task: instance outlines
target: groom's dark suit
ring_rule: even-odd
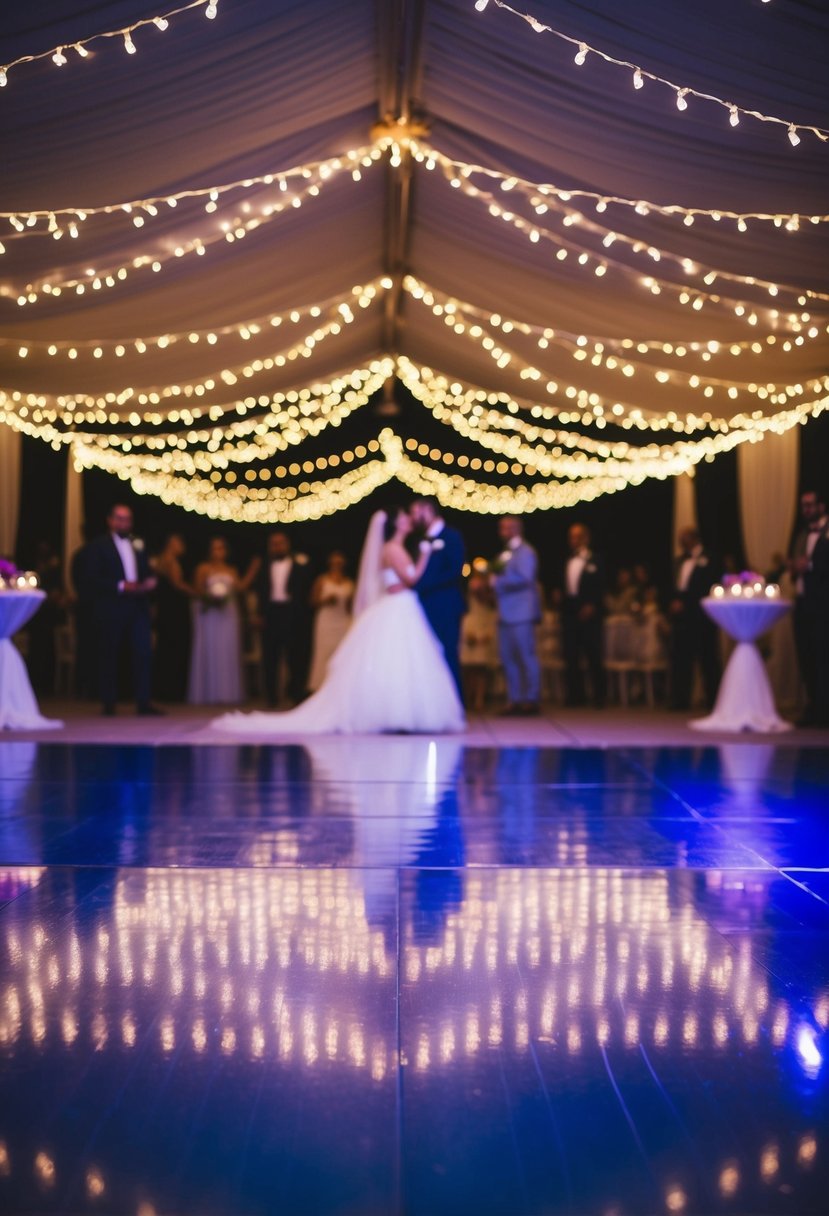
[[[126,641],[131,653],[135,696],[138,709],[145,709],[150,705],[151,633],[149,595],[124,592],[120,588],[127,576],[119,552],[110,533],[91,541],[84,553],[84,586],[89,597],[98,638],[98,671],[101,702],[106,709],[114,708],[117,698],[118,659],[121,646]],[[133,544],[138,582],[151,577],[147,556],[143,547]]]
[[[459,653],[461,622],[466,609],[462,586],[465,546],[460,533],[444,524],[440,531],[428,539],[433,547],[426,569],[417,585],[417,591],[427,618],[444,651],[445,657],[460,692],[461,684]]]

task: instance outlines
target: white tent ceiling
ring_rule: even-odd
[[[151,24],[133,32],[137,54],[126,55],[122,37],[92,42],[84,61],[70,48],[75,41],[169,11],[161,4],[40,0],[36,6],[5,6],[0,62],[65,46],[66,65],[46,59],[11,66],[0,96],[3,135],[0,210],[12,213],[96,207],[274,174],[371,144],[373,124],[385,117],[417,119],[428,127],[425,143],[447,156],[532,182],[682,207],[801,216],[798,232],[755,218],[740,232],[734,220],[646,214],[612,203],[603,211],[579,196],[537,217],[527,195],[477,173],[464,179],[508,207],[525,230],[490,214],[487,204],[405,154],[398,169],[385,153],[355,181],[347,170],[322,183],[319,195],[274,216],[239,242],[227,243],[220,225],[246,223],[281,196],[277,182],[228,192],[208,214],[203,197],[160,209],[139,228],[125,212],[83,220],[78,238],[51,239],[45,218],[21,233],[0,220],[0,385],[11,417],[28,394],[96,396],[200,380],[284,350],[322,322],[303,317],[245,340],[235,332],[208,346],[205,332],[331,300],[389,273],[396,283],[305,357],[245,378],[242,391],[218,382],[202,404],[296,388],[367,364],[380,353],[404,355],[458,380],[567,410],[566,385],[655,414],[777,412],[784,406],[743,386],[790,386],[786,408],[826,397],[829,227],[803,218],[827,213],[829,145],[801,127],[829,125],[829,13],[823,4],[794,0],[693,0],[525,1],[529,13],[558,32],[681,85],[799,125],[800,145],[792,147],[785,126],[743,116],[733,127],[726,108],[690,95],[681,114],[674,90],[648,79],[637,91],[630,72],[591,54],[577,67],[572,44],[530,25],[494,1],[479,13],[472,0],[220,0],[217,19],[206,21],[202,5],[173,17],[164,33]],[[458,334],[397,284],[407,272],[433,289],[484,311],[566,335],[541,350],[534,335],[495,333],[513,360],[501,369],[468,331]],[[114,286],[50,295],[40,287],[112,271],[143,255],[161,260],[161,270],[134,269]],[[687,354],[620,351],[619,364],[635,359],[633,376],[605,365],[610,342],[689,344]],[[192,331],[203,335],[138,354],[133,340]],[[603,366],[574,358],[574,336],[604,343]],[[778,295],[740,280],[702,281],[708,269],[780,284]],[[742,344],[739,356],[722,349],[706,361],[690,343]],[[686,382],[693,373],[721,380],[708,399]],[[623,243],[626,237],[663,251],[659,262]],[[207,244],[203,256],[172,253],[195,238]],[[130,416],[135,399],[125,396],[106,411]],[[691,302],[706,290],[724,297],[696,310]],[[665,280],[659,296],[641,285],[645,274]],[[592,223],[619,236],[609,249]],[[555,256],[563,239],[575,245],[564,262]],[[578,209],[585,221],[562,225],[567,210]],[[525,363],[539,370],[537,381],[519,375]],[[33,283],[36,301],[17,304]],[[691,259],[690,274],[675,259]]]

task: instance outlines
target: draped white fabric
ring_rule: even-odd
[[[83,528],[84,522],[82,473],[76,469],[70,455],[68,463],[65,499],[64,534],[63,552],[64,582],[67,587],[71,587],[71,560],[73,555],[83,542]]]
[[[278,197],[278,184],[236,192],[208,213],[202,200],[83,221],[78,239],[16,232],[0,219],[0,392],[106,395],[106,416],[130,417],[136,402],[123,392],[213,378],[202,406],[290,389],[366,363],[389,345],[450,377],[574,410],[566,386],[656,413],[779,409],[747,385],[802,385],[793,401],[809,400],[826,361],[825,301],[809,304],[820,333],[785,351],[782,341],[796,297],[721,278],[703,287],[707,268],[793,286],[822,288],[829,226],[802,221],[797,232],[751,219],[743,233],[732,220],[700,218],[688,227],[679,218],[581,201],[584,218],[567,228],[558,209],[539,216],[524,204],[525,220],[590,248],[589,265],[533,239],[423,165],[414,166],[403,267],[390,267],[384,240],[391,174],[382,164],[337,176],[318,193],[231,243],[223,235]],[[388,101],[382,85],[402,58],[382,33],[399,7],[401,28],[413,30],[422,9],[422,40],[402,108],[425,115],[433,145],[451,155],[537,181],[667,204],[805,215],[825,213],[827,147],[806,133],[793,149],[782,126],[745,119],[733,128],[722,108],[694,98],[680,114],[673,92],[652,82],[636,91],[627,72],[591,56],[578,68],[571,48],[493,6],[478,14],[472,0],[404,0],[394,6],[359,0],[232,0],[209,22],[198,10],[135,33],[136,54],[127,56],[118,37],[98,44],[87,60],[70,50],[75,39],[162,11],[143,0],[38,0],[38,5],[5,5],[3,55],[7,59],[64,45],[70,62],[58,68],[49,59],[11,69],[2,96],[0,208],[12,211],[114,203],[267,174],[366,144]],[[829,112],[829,74],[824,70],[829,14],[825,6],[648,0],[526,0],[526,7],[565,32],[677,81],[782,117],[825,126]],[[620,357],[638,361],[630,379],[603,360],[574,361],[572,347],[513,332],[498,337],[516,355],[507,363],[405,295],[396,340],[384,330],[381,297],[302,358],[261,367],[230,390],[220,372],[282,351],[302,329],[290,324],[209,344],[184,340],[138,353],[132,339],[212,329],[311,304],[370,281],[389,269],[407,269],[429,284],[498,315],[599,341],[655,343]],[[20,306],[30,284],[98,271],[101,289],[65,289]],[[710,401],[688,378],[693,373],[731,379],[742,385],[736,405],[720,386]],[[171,256],[177,245],[195,236],[209,243],[203,256]],[[685,287],[720,294],[698,310],[677,295]],[[124,339],[123,354],[94,356],[92,343]],[[641,280],[650,274],[672,280],[677,289],[654,294]],[[73,359],[47,350],[54,343],[87,342]],[[142,255],[163,260],[159,272],[130,265]],[[122,265],[129,275],[108,288],[105,274]],[[537,382],[521,376],[522,358],[540,369]],[[162,398],[159,413],[181,408],[180,398]],[[641,242],[604,244],[603,231]],[[604,257],[611,259],[602,278],[593,272]]]
[[[694,481],[690,475],[682,474],[674,477],[674,519],[673,536],[675,544],[679,533],[685,527],[697,527],[698,522]]]
[[[797,509],[797,495],[799,468],[799,433],[795,428],[781,435],[769,435],[762,442],[742,444],[738,451],[738,475],[740,510],[744,548],[750,567],[761,574],[769,567],[772,554],[787,552]]]
[[[21,435],[7,426],[0,425],[0,556],[13,557],[18,529],[21,470]]]

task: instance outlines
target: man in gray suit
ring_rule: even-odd
[[[540,672],[536,643],[536,626],[541,618],[541,607],[537,581],[538,561],[536,551],[524,540],[522,520],[514,516],[505,516],[499,522],[499,534],[506,548],[496,562],[492,580],[499,613],[499,648],[506,676],[508,703],[505,712],[510,715],[536,715],[539,711],[540,689]]]

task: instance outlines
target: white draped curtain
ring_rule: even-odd
[[[64,581],[67,588],[72,588],[70,572],[72,556],[83,542],[83,528],[84,522],[82,472],[76,468],[70,451],[67,469],[65,503],[63,555]]]
[[[21,434],[8,425],[0,423],[0,556],[13,557],[17,536],[20,500],[21,462]]]
[[[686,527],[698,527],[694,481],[691,473],[685,473],[674,477],[674,504],[673,529],[672,538],[675,552],[677,545],[677,538],[680,531]]]
[[[770,433],[759,442],[742,444],[738,449],[738,486],[743,542],[747,560],[750,568],[762,574],[768,568],[773,553],[786,553],[797,509],[800,427],[794,427],[780,435]]]

